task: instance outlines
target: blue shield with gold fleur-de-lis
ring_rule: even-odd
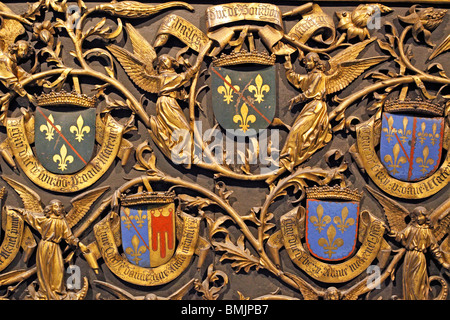
[[[356,247],[359,216],[359,202],[345,201],[338,200],[334,201],[312,199],[308,199],[306,210],[305,233],[306,243],[310,253],[314,256],[320,259],[330,261],[339,261],[347,258],[353,253]]]
[[[36,157],[45,168],[51,172],[58,174],[71,174],[80,170],[86,166],[94,153],[96,129],[96,108],[70,108],[62,106],[52,108],[48,108],[37,106],[35,116],[35,129],[34,127]]]
[[[241,65],[233,67],[220,67],[212,66],[212,105],[215,117],[217,121],[223,129],[237,136],[251,136],[257,134],[259,130],[267,128],[274,118],[276,107],[276,77],[275,66],[256,66]]]
[[[143,267],[149,268],[156,267],[165,263],[174,255],[176,243],[174,195],[162,192],[154,192],[148,193],[146,192],[129,196],[121,200],[121,231],[122,247],[126,257],[132,264]]]
[[[441,162],[444,131],[444,117],[426,117],[404,114],[384,112],[382,115],[382,126],[380,140],[380,159],[383,164],[391,176],[400,180],[407,181],[416,181],[424,179],[433,174],[439,167]]]

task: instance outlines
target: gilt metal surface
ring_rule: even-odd
[[[408,1],[355,2],[345,7],[338,1],[308,2],[299,6],[289,1],[278,3],[234,2],[220,4],[174,2],[158,3],[131,1],[96,2],[44,0],[30,3],[0,3],[0,111],[1,199],[0,294],[3,300],[220,300],[224,299],[295,300],[391,300],[447,300],[450,263],[450,196],[450,138],[448,57],[450,46],[450,23],[445,1],[423,1],[421,6]]]

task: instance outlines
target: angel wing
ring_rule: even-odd
[[[131,24],[127,23],[126,28],[129,36],[132,43],[133,50],[135,55],[150,68],[153,70],[152,65],[157,56],[155,51],[152,45],[150,45],[147,41]]]
[[[449,233],[450,223],[450,197],[442,204],[433,211],[429,216],[430,223],[433,227],[433,233],[438,243],[443,239],[445,235]]]
[[[359,296],[370,291],[370,290],[367,285],[368,281],[368,276],[351,287],[343,292],[342,293],[342,300],[356,300],[360,297]]]
[[[32,190],[24,185],[14,180],[2,175],[2,179],[6,181],[18,194],[22,200],[25,209],[31,212],[38,213],[42,213],[44,212],[40,197],[37,193]]]
[[[326,76],[326,86],[327,94],[331,94],[339,91],[345,88],[367,69],[388,59],[388,56],[380,56],[363,59],[356,59],[361,51],[370,43],[376,39],[374,38],[369,39],[351,46],[340,52],[329,60],[330,68]]]
[[[196,278],[192,279],[178,290],[166,298],[169,300],[182,300],[182,299],[188,292],[193,286],[195,279]]]
[[[85,215],[89,210],[94,202],[107,190],[110,188],[107,186],[91,190],[90,190],[76,197],[71,200],[72,208],[66,215],[66,220],[68,224],[69,228],[71,228],[77,224]]]
[[[372,188],[366,184],[366,188],[382,206],[391,230],[395,232],[399,232],[403,230],[407,227],[405,220],[406,217],[409,216],[409,211],[404,207],[395,201],[387,197],[376,191]]]
[[[432,60],[433,59],[437,56],[444,52],[449,50],[450,48],[450,33],[439,45],[435,47],[435,48],[427,60],[428,61]]]
[[[149,43],[132,25],[127,23],[126,28],[132,44],[133,53],[130,52],[116,45],[111,45],[107,46],[108,50],[115,56],[131,79],[137,86],[146,91],[153,93],[158,93],[160,86],[160,81],[153,67],[153,63],[157,56],[155,50]]]
[[[109,283],[97,280],[94,280],[94,283],[105,288],[108,291],[117,297],[118,299],[123,300],[137,300],[135,296],[128,292],[114,285],[110,284]]]
[[[4,52],[8,50],[9,45],[14,43],[18,36],[24,33],[25,29],[21,23],[15,19],[3,17],[0,29],[0,50]],[[14,12],[7,6],[0,1],[0,11],[14,16]]]
[[[294,281],[299,289],[305,301],[306,300],[317,300],[325,295],[325,291],[316,288],[297,276],[296,275],[285,272],[285,275]]]

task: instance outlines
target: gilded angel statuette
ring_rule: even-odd
[[[26,31],[22,23],[28,21],[15,14],[4,4],[0,2],[0,16],[2,16],[2,24],[0,30],[0,81],[9,89],[22,96],[32,97],[25,90],[19,82],[30,76],[30,73],[26,72],[19,64],[29,58],[33,50],[29,42],[24,40],[15,40]]]
[[[16,213],[26,222],[32,227],[40,233],[41,239],[38,245],[36,256],[36,270],[38,281],[38,289],[36,290],[34,282],[27,288],[30,295],[26,298],[36,300],[80,300],[84,298],[87,292],[88,285],[87,278],[84,279],[84,286],[78,292],[74,292],[66,290],[64,278],[65,271],[63,253],[60,244],[63,240],[73,247],[79,248],[87,260],[90,253],[89,249],[73,234],[71,228],[75,226],[86,214],[92,205],[109,187],[100,188],[88,191],[72,199],[72,209],[66,214],[62,201],[55,199],[48,204],[44,208],[41,204],[40,198],[34,191],[23,185],[13,180],[3,176],[3,178],[20,196],[24,204],[24,208],[16,208],[7,206],[5,210],[12,210]],[[23,277],[31,275],[26,269]]]
[[[196,63],[192,66],[188,66],[183,63],[186,68],[185,72],[177,72],[176,69],[181,66],[178,60],[164,53],[158,57],[153,46],[131,25],[127,23],[126,28],[132,44],[133,49],[132,53],[116,45],[110,45],[108,48],[118,60],[130,78],[139,88],[150,93],[156,93],[158,97],[156,104],[156,116],[151,116],[150,134],[153,140],[164,153],[167,157],[171,157],[172,150],[176,145],[178,150],[182,150],[184,145],[189,142],[190,132],[191,128],[177,100],[184,100],[188,98],[187,94],[184,87],[194,76],[199,70],[204,57],[210,46],[211,45],[205,45],[198,55]],[[173,139],[173,135],[175,131],[182,134],[177,140]],[[152,66],[157,59],[157,68]]]
[[[447,284],[445,280],[439,276],[428,277],[426,252],[430,252],[435,259],[446,269],[450,269],[450,262],[446,254],[448,243],[448,239],[443,240],[448,233],[450,222],[450,200],[448,200],[431,212],[428,212],[424,207],[418,206],[410,212],[404,207],[395,201],[385,196],[368,186],[365,186],[369,191],[382,206],[390,228],[388,235],[404,246],[406,250],[405,258],[403,264],[403,300],[429,300],[431,290],[430,281],[435,280],[440,282],[442,286],[442,290],[446,290]],[[405,219],[409,217],[411,220],[407,225]]]
[[[405,249],[402,248],[396,251],[396,254],[384,272],[382,273],[377,281],[373,281],[373,275],[368,275],[349,288],[343,289],[339,289],[333,286],[331,286],[325,289],[319,288],[309,283],[303,279],[293,274],[286,273],[288,277],[292,279],[297,285],[305,300],[356,300],[375,289],[376,285],[385,281],[389,277],[393,278],[393,275],[396,269],[396,266],[405,253]]]
[[[296,88],[303,92],[290,100],[290,110],[296,103],[306,103],[293,124],[281,153],[280,162],[283,168],[291,171],[297,166],[305,161],[318,150],[326,145],[332,138],[332,130],[329,120],[326,100],[328,96],[344,89],[367,69],[384,61],[388,58],[380,56],[363,59],[356,59],[361,51],[375,39],[370,39],[351,46],[340,52],[329,60],[327,69],[325,61],[322,61],[317,53],[311,52],[304,57],[300,56],[308,74],[295,73],[289,55],[285,64],[287,80]]]

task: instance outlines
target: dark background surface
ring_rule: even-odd
[[[229,282],[220,293],[219,299],[239,299],[238,291],[247,297],[254,298],[274,292],[301,299],[301,294],[264,270],[256,271],[252,268],[248,273],[242,272],[236,273],[231,267],[229,261],[219,262],[222,253],[211,250],[201,270],[196,269],[197,258],[195,255],[190,267],[175,280],[163,286],[151,287],[141,287],[130,284],[120,279],[109,270],[101,259],[99,261],[101,270],[99,275],[95,275],[78,251],[74,259],[74,264],[80,266],[82,275],[89,278],[90,287],[87,299],[93,300],[99,292],[102,298],[115,298],[91,282],[96,279],[109,282],[122,288],[137,296],[152,293],[165,297],[182,287],[185,283],[193,278],[205,279],[208,265],[213,264],[215,269],[224,271],[228,276]],[[195,168],[188,170],[183,167],[172,164],[154,145],[144,125],[137,120],[138,131],[127,136],[135,147],[147,139],[157,155],[157,167],[166,174],[196,183],[212,191],[214,187],[213,173]],[[341,151],[349,165],[347,184],[361,191],[367,183],[377,189],[367,176],[360,171],[348,152],[349,147],[355,142],[355,135],[351,133],[337,132],[330,143],[311,157],[303,166],[328,167],[324,157],[329,150],[336,149]],[[264,183],[246,182],[223,179],[228,189],[234,191],[229,200],[234,209],[242,215],[247,215],[252,207],[261,206],[269,190]],[[205,32],[205,10],[210,4],[203,2],[192,2],[196,12],[176,9],[165,11],[153,17],[146,19],[123,20],[131,23],[152,43],[161,21],[168,13],[174,13],[186,19]],[[276,116],[291,125],[301,109],[301,105],[289,112],[287,101],[299,93],[285,79],[282,65],[283,59],[278,58],[278,94]],[[144,173],[133,169],[134,156],[123,168],[118,159],[105,175],[90,188],[110,185],[111,189],[102,198],[110,195],[127,180],[137,177]],[[0,173],[27,185],[39,194],[44,204],[55,198],[60,199],[68,209],[72,197],[76,195],[53,194],[34,185],[20,169],[15,172],[0,158]],[[395,281],[381,284],[381,289],[372,291],[368,299],[389,299],[394,295],[401,297],[402,260],[397,268]],[[148,101],[146,108],[148,113],[154,115],[156,96],[144,92],[135,87],[118,63],[116,63],[117,77],[138,99],[143,93]],[[412,209],[419,203],[429,209],[433,209],[447,199],[450,194],[449,185],[433,196],[419,201],[396,199],[408,209]],[[208,89],[199,98],[205,113],[198,116],[202,120],[204,130],[215,126],[211,105],[211,93]],[[319,2],[322,9],[332,17],[337,25],[337,18],[334,13],[339,10],[352,10],[357,7],[357,2]],[[418,45],[411,38],[406,42],[412,44],[414,56],[412,62],[420,69],[424,69],[425,61],[432,49],[422,44]],[[315,285],[325,289],[328,285],[311,279],[291,262],[285,250],[281,250],[281,257],[284,270],[294,273]],[[397,15],[404,15],[411,4],[384,3],[395,10],[382,16],[383,21],[387,20],[392,22],[401,30]],[[275,217],[276,228],[271,231],[279,230],[279,217],[289,211],[293,206],[289,201],[294,199],[286,197],[280,199],[271,207]],[[357,116],[364,121],[370,117],[366,107],[374,101],[370,97],[351,106],[345,114]],[[366,193],[361,202],[361,208],[383,219],[382,209],[371,196]],[[438,45],[450,31],[448,12],[442,23],[432,34],[432,41]],[[372,83],[361,76],[338,95],[342,99]],[[21,251],[12,263],[4,272],[34,266],[34,254],[27,265],[22,261]],[[62,35],[64,61],[77,67],[69,53],[71,46],[70,40]],[[360,58],[384,54],[375,42],[362,51]],[[8,193],[6,204],[14,206],[22,206],[20,197],[7,185]],[[159,49],[159,53],[174,53],[183,45],[172,38],[168,44],[175,47]],[[26,286],[36,278],[32,278],[27,282],[23,282],[11,299],[24,299]],[[12,115],[18,115],[19,107],[28,107],[28,102],[20,97],[12,106]],[[445,274],[432,258],[429,261],[429,275]],[[7,3],[16,14],[26,11],[27,3]],[[297,3],[285,1],[277,3],[283,13],[296,7]],[[117,44],[131,50],[131,45],[125,33],[116,39]],[[90,243],[95,239],[91,227],[79,238],[85,243]],[[285,18],[285,30],[290,30],[301,17],[300,16]],[[448,53],[439,56],[432,61],[442,64],[448,72]],[[83,93],[89,93],[94,83],[89,79],[81,79]],[[339,288],[348,288],[367,275],[363,273],[351,282],[333,285]],[[389,60],[375,68],[398,70],[393,61]],[[87,40],[85,47],[105,46],[103,40]],[[237,239],[241,233],[235,226],[228,223],[229,232]],[[201,296],[192,289],[184,299],[200,300]],[[384,26],[379,30],[371,30],[371,35],[383,38]],[[95,15],[90,18],[86,29],[99,21],[100,17]],[[288,132],[282,130],[280,134],[280,148]],[[93,61],[91,65],[101,71],[100,61]],[[202,77],[200,85],[209,83],[210,77]],[[410,90],[410,97],[414,98],[420,93]],[[295,69],[301,72],[305,71],[296,62]],[[1,140],[5,138],[5,129],[1,128]],[[181,104],[188,116],[187,104]],[[108,23],[114,26],[114,20],[108,19]],[[204,222],[201,232],[206,235]],[[99,106],[99,110],[105,106],[103,101]],[[388,241],[395,250],[396,244]],[[6,288],[0,288],[0,292],[6,292]],[[96,2],[87,2],[88,7]],[[443,276],[448,281],[448,274]],[[1,181],[0,186],[7,184]],[[247,247],[254,252],[248,243]],[[225,3],[221,1],[213,4]]]

